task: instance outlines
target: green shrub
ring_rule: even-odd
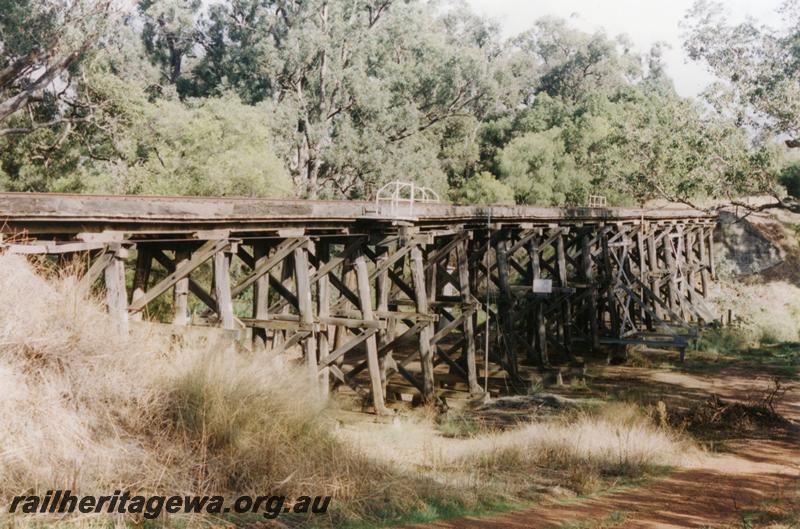
[[[741,352],[748,348],[752,344],[746,332],[741,329],[734,327],[726,327],[709,329],[703,332],[697,344],[697,349],[701,351],[721,354]]]
[[[779,181],[786,189],[789,195],[796,198],[800,198],[800,163],[796,162],[784,167],[779,176]]]

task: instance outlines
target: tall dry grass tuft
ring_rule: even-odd
[[[161,416],[165,422],[165,439],[172,443],[176,439],[187,440],[181,450],[195,454],[196,466],[193,472],[203,489],[262,493],[266,491],[294,495],[320,490],[342,496],[357,494],[363,477],[356,471],[367,463],[361,455],[342,446],[328,432],[330,425],[321,415],[322,407],[305,381],[305,376],[278,362],[226,349],[197,352],[190,350],[178,350],[166,373],[157,381],[163,392]]]
[[[621,403],[603,408],[600,412],[581,412],[571,417],[562,417],[546,422],[531,423],[515,430],[481,439],[463,461],[477,461],[480,469],[490,472],[540,468],[561,476],[561,481],[580,493],[593,492],[608,478],[635,478],[658,472],[661,467],[682,465],[700,455],[687,439],[666,428],[660,427],[633,406]]]
[[[73,280],[68,279],[53,285],[36,274],[22,257],[0,255],[0,376],[4,390],[0,396],[0,489],[4,496],[25,488],[82,486],[88,488],[142,481],[142,468],[148,468],[150,460],[146,447],[130,433],[144,430],[149,420],[146,411],[152,408],[158,397],[154,387],[137,383],[147,379],[146,363],[129,352],[137,337],[126,340],[116,335],[97,305],[84,303]]]
[[[148,326],[136,326],[128,336],[119,336],[98,302],[88,299],[71,276],[48,282],[22,257],[0,255],[0,408],[0,502],[7,505],[12,495],[61,488],[83,493],[108,494],[118,489],[151,494],[241,494],[334,495],[341,509],[366,512],[358,503],[374,495],[375,483],[391,483],[397,479],[387,467],[346,446],[330,434],[331,424],[321,416],[322,406],[312,398],[304,376],[274,359],[239,353],[229,348],[187,339],[177,342]],[[414,500],[413,485],[406,490]]]

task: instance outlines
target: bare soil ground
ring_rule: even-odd
[[[465,518],[439,522],[426,526],[442,529],[493,529],[566,527],[571,528],[616,527],[657,529],[693,527],[704,528],[754,527],[747,517],[769,502],[786,502],[791,510],[797,507],[800,481],[800,409],[797,380],[784,380],[788,390],[777,411],[790,421],[788,425],[771,432],[753,432],[744,439],[724,443],[724,452],[711,454],[686,469],[676,471],[661,479],[588,498],[546,502],[530,509],[486,518]],[[602,369],[594,381],[595,385],[618,383],[624,380],[629,392],[647,392],[639,395],[677,405],[706,398],[713,394],[731,402],[746,402],[754,395],[767,389],[772,382],[768,375],[758,376],[754,371],[724,370],[711,374],[693,374],[670,371],[620,367]],[[772,525],[769,527],[792,527],[792,525]]]

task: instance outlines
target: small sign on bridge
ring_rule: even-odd
[[[548,294],[552,293],[552,279],[533,279],[533,293],[538,294]]]

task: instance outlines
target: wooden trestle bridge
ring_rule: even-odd
[[[396,385],[413,390],[423,402],[436,402],[454,388],[480,395],[486,380],[502,378],[507,385],[525,384],[524,373],[575,363],[594,350],[641,342],[684,350],[694,325],[716,319],[704,301],[715,273],[711,241],[716,218],[703,212],[673,206],[659,209],[494,207],[456,206],[436,203],[394,204],[372,202],[63,195],[0,193],[0,245],[6,252],[88,256],[90,265],[82,281],[105,285],[108,309],[123,330],[131,320],[158,320],[176,325],[208,325],[229,329],[257,350],[297,355],[323,394],[342,384],[370,394],[376,412],[383,413]]]

